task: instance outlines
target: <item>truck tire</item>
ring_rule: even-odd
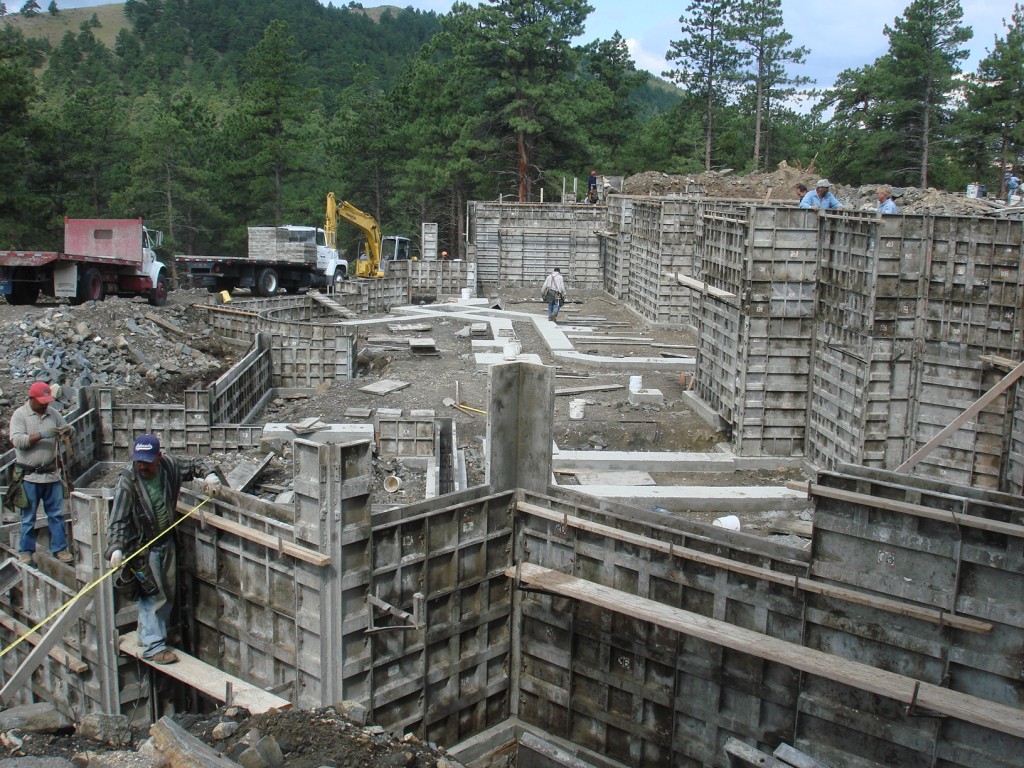
[[[22,282],[13,282],[11,293],[5,296],[7,303],[15,306],[34,305],[38,299],[40,292],[40,288],[38,284]]]
[[[103,301],[105,297],[105,288],[102,275],[98,269],[94,267],[83,269],[79,276],[76,296],[69,300],[72,305],[79,305],[87,301]]]
[[[150,292],[148,298],[148,302],[153,306],[164,306],[167,302],[169,290],[168,282],[166,276],[161,274],[158,278],[156,284]]]
[[[280,286],[279,276],[274,269],[269,267],[261,270],[258,274],[256,282],[255,291],[259,296],[270,297],[276,294]]]

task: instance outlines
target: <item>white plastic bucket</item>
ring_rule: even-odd
[[[569,401],[569,418],[573,420],[580,420],[584,418],[584,409],[586,401],[582,399],[574,399]]]
[[[503,350],[503,356],[505,360],[512,361],[516,360],[521,352],[521,343],[517,340],[509,340],[505,342]]]
[[[740,531],[741,527],[740,519],[734,515],[728,515],[717,518],[712,522],[714,526],[722,527],[728,530]]]
[[[472,298],[472,288],[461,288],[461,300],[468,300]]]
[[[971,198],[979,198],[979,184],[968,184],[966,188],[966,197]]]
[[[629,383],[629,391],[632,393],[637,393],[641,391],[643,387],[642,376],[630,376]]]
[[[392,475],[385,478],[384,483],[384,488],[386,492],[391,493],[397,492],[401,486],[401,480],[396,476]]]

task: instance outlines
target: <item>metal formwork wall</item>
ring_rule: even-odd
[[[843,461],[893,469],[1000,380],[1006,371],[989,365],[981,356],[1019,360],[1022,350],[1021,223],[988,219],[915,216],[883,217],[828,216],[823,220],[822,263],[809,426],[811,459],[826,468]],[[989,406],[924,459],[919,470],[955,482],[998,488],[1011,460],[1013,402],[1010,394]]]
[[[843,465],[840,472],[823,472],[810,492],[816,501],[812,577],[880,598],[892,598],[937,612],[940,620],[926,621],[910,616],[882,616],[869,605],[859,606],[821,594],[809,596],[805,613],[804,644],[951,691],[977,697],[977,706],[962,719],[935,717],[923,711],[819,679],[809,679],[801,694],[795,746],[813,748],[817,758],[828,764],[854,766],[880,765],[1017,766],[1024,751],[1024,738],[979,725],[989,703],[1019,709],[1024,698],[1024,682],[1018,657],[1024,644],[1024,504],[1019,497],[881,471]]]
[[[731,425],[733,450],[745,455],[802,455],[804,450],[817,277],[818,219],[814,212],[787,207],[712,201],[701,204],[697,238],[700,255],[699,278],[711,286],[731,293],[732,297],[701,296],[697,361],[697,392]]]
[[[463,287],[472,287],[467,285],[469,263],[461,260],[419,260],[407,262],[406,269],[411,291],[417,295],[432,294],[438,297],[454,295],[459,296]],[[389,273],[395,276],[401,267],[393,263],[389,268]]]
[[[555,267],[561,268],[571,290],[599,289],[603,284],[598,237],[595,232],[605,221],[605,207],[600,205],[476,202],[470,205],[470,232],[476,252],[477,278],[483,286],[510,285],[539,288],[545,277]]]
[[[43,564],[30,568],[11,564],[20,570],[16,582],[0,595],[0,647],[9,648],[2,661],[4,684],[21,680],[7,704],[49,701],[75,723],[88,714],[124,712],[133,718],[133,726],[144,725],[163,713],[157,711],[157,700],[172,684],[166,677],[153,677],[132,659],[120,655],[116,645],[117,631],[130,628],[136,617],[134,602],[118,598],[111,578],[97,581],[97,576],[106,569],[106,523],[110,502],[109,493],[75,491],[66,504],[65,516],[76,557],[73,569],[59,566],[51,570]],[[57,643],[32,666],[26,679],[18,677],[18,670],[39,643],[49,640],[48,633],[62,624]],[[45,625],[33,634],[29,630],[45,621]]]
[[[1011,423],[1011,433],[1005,466],[1004,481],[1004,491],[1024,496],[1024,387],[1018,385],[1015,389],[1014,408]]]
[[[270,336],[259,332],[252,347],[244,357],[211,385],[206,422],[218,424],[245,424],[259,410],[271,395],[272,386],[273,357],[270,350]],[[189,414],[188,423],[191,428],[194,414]],[[186,395],[186,412],[189,412],[189,399]],[[198,412],[194,416],[197,420],[202,414]]]
[[[505,572],[511,563],[511,494],[487,495],[485,488],[446,497],[441,503],[422,503],[374,516],[370,546],[370,623],[362,628],[369,652],[367,681],[372,719],[390,730],[415,733],[429,741],[449,746],[507,720],[509,711],[512,633],[509,585]]]
[[[601,256],[601,263],[603,271],[604,290],[616,299],[624,299],[628,295],[630,254],[633,225],[633,203],[635,199],[631,196],[609,195],[606,207],[608,217],[607,229],[600,234]]]
[[[681,327],[692,324],[692,290],[677,283],[676,274],[692,276],[696,236],[696,200],[674,198],[636,199],[632,203],[632,224],[627,258],[629,274],[628,290],[624,299],[627,305],[653,324]]]
[[[688,766],[723,765],[722,746],[729,735],[757,743],[784,740],[793,729],[800,679],[794,670],[610,610],[533,589],[517,592],[516,713],[520,719],[596,754],[629,766]],[[762,567],[789,581],[806,574],[806,553],[747,536],[724,533],[707,526],[611,503],[599,510],[574,504],[570,495],[554,498],[524,494],[516,508],[516,567],[533,564],[619,590],[633,598],[646,599],[798,644],[801,633],[801,599],[797,591],[759,580],[753,572]]]

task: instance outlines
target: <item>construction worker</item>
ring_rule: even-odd
[[[55,399],[49,385],[41,380],[30,385],[27,402],[13,412],[9,427],[9,435],[15,450],[15,465],[12,475],[11,487],[5,499],[20,510],[21,521],[19,547],[19,562],[28,565],[33,565],[36,545],[36,512],[41,501],[46,515],[50,537],[49,550],[60,562],[73,563],[73,557],[69,549],[63,513],[65,489],[61,474],[61,440],[73,431],[61,413],[51,406]]]
[[[816,183],[815,190],[807,192],[801,201],[800,207],[816,210],[827,209],[842,209],[842,205],[834,195],[830,191],[831,184],[828,179],[819,179]]]
[[[559,268],[556,267],[546,278],[542,288],[542,299],[546,302],[548,307],[549,321],[556,322],[561,303],[565,300],[565,284]]]
[[[138,629],[144,659],[163,665],[178,662],[178,656],[167,647],[167,626],[171,615],[176,587],[176,547],[171,527],[175,520],[175,512],[182,481],[204,476],[203,491],[209,497],[216,497],[221,485],[213,465],[201,457],[188,457],[180,460],[162,452],[159,439],[155,435],[143,434],[134,439],[131,456],[132,463],[121,472],[117,481],[107,525],[108,548],[106,553],[112,569],[126,567],[120,583],[133,583],[137,591]],[[125,564],[125,553],[135,553],[141,551]]]
[[[898,209],[892,198],[892,189],[890,185],[880,185],[877,191],[878,206],[877,210],[879,214],[898,214]]]

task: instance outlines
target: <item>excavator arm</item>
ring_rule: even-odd
[[[327,244],[331,247],[337,248],[337,225],[339,221],[345,221],[353,225],[361,231],[366,241],[366,259],[360,258],[356,263],[356,277],[384,277],[380,267],[381,257],[382,233],[376,220],[346,201],[338,203],[333,192],[327,194],[325,230]]]

